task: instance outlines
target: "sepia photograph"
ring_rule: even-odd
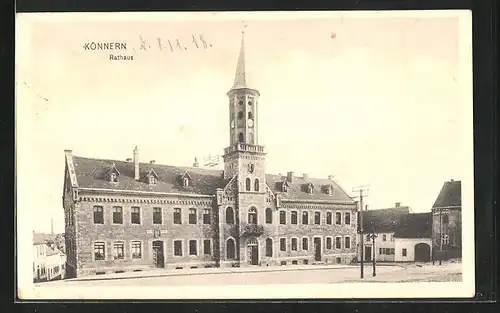
[[[475,294],[472,65],[472,17],[470,10],[440,11],[247,12],[23,13],[16,16],[16,233],[18,297],[22,299],[251,299],[434,298],[471,297]]]

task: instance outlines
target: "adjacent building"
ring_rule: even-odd
[[[432,216],[430,212],[426,213],[410,213],[409,206],[401,206],[399,202],[392,208],[363,211],[363,257],[365,262],[371,262],[374,257],[376,262],[428,262],[431,258],[431,230]],[[359,255],[361,259],[361,251],[358,251]]]
[[[461,203],[461,181],[454,181],[453,179],[444,183],[442,188],[437,197],[432,209],[432,232],[433,256],[435,260],[454,258],[461,258],[462,244]]]
[[[65,271],[66,255],[61,251],[57,249],[53,243],[45,240],[41,240],[35,237],[33,243],[33,278],[34,282],[46,281],[66,278],[65,277]]]
[[[109,160],[75,156],[70,149],[65,151],[65,169],[63,201],[68,272],[72,277],[111,272],[138,271],[149,268],[175,268],[261,266],[324,263],[351,263],[356,257],[357,203],[330,177],[312,178],[305,174],[299,176],[290,171],[285,175],[267,174],[265,147],[259,144],[258,125],[259,91],[247,84],[245,65],[244,39],[242,39],[234,83],[228,94],[228,133],[229,145],[223,150],[224,170],[200,169],[196,160],[192,167],[182,167],[139,161],[139,151],[137,147],[133,150],[133,157],[125,160]]]

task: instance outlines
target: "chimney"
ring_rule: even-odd
[[[450,182],[454,182],[454,179],[451,179]]]
[[[335,177],[333,175],[329,175],[328,178],[329,180],[333,181],[333,177]]]
[[[150,160],[150,164],[155,164],[155,160]]]
[[[200,167],[199,166],[199,164],[196,156],[194,159],[193,167],[196,168]]]
[[[135,180],[139,180],[140,177],[139,172],[139,151],[136,145],[133,151],[134,172],[134,176]]]
[[[71,155],[72,154],[72,150],[68,149],[66,149],[64,150],[65,154],[67,154]]]
[[[287,180],[288,182],[292,182],[293,178],[293,171],[291,171],[287,173]]]
[[[127,162],[131,162],[132,160],[132,158],[127,158],[126,160]]]
[[[396,202],[395,205],[396,208],[400,207],[401,203],[400,202]]]
[[[308,180],[308,174],[307,173],[303,173],[303,178],[304,180]]]

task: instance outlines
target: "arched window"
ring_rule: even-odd
[[[252,119],[253,117],[253,116],[252,112],[248,112],[248,119]]]
[[[256,179],[254,183],[254,187],[255,191],[259,191],[260,186],[259,181],[259,179]]]
[[[229,224],[234,224],[234,212],[232,208],[230,207],[229,206],[226,210],[226,223]]]
[[[241,133],[239,133],[239,142],[244,142],[244,135],[241,131]]]
[[[183,185],[184,187],[188,187],[189,185],[189,180],[186,176],[184,179],[183,177]]]
[[[247,178],[246,181],[246,191],[250,191],[251,189],[251,182],[250,178]]]
[[[270,208],[266,208],[265,214],[266,216],[266,223],[268,224],[272,224],[272,209]]]
[[[249,209],[248,214],[248,223],[251,224],[257,224],[257,211],[255,207],[253,207]]]
[[[232,260],[235,259],[235,243],[233,239],[231,238],[230,237],[227,241],[226,246],[226,257],[228,260]]]
[[[272,257],[273,255],[273,242],[271,238],[267,238],[266,241],[266,257]]]

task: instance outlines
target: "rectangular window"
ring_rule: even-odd
[[[307,225],[308,223],[308,212],[306,211],[304,211],[302,215],[302,224]]]
[[[197,222],[196,209],[189,209],[189,224],[196,224]]]
[[[390,254],[394,255],[395,253],[395,248],[391,248],[390,250]]]
[[[118,259],[124,259],[124,244],[121,242],[117,243],[114,243],[113,246],[113,255],[115,260]]]
[[[348,212],[346,212],[344,216],[345,222],[346,225],[350,225],[351,223],[351,214]]]
[[[307,251],[308,249],[308,238],[303,238],[302,241],[302,250]]]
[[[192,255],[197,255],[197,241],[195,240],[190,240],[189,243],[189,254]]]
[[[340,249],[342,248],[341,245],[341,237],[336,237],[335,240],[335,247],[336,249]]]
[[[280,251],[286,251],[286,238],[280,238]]]
[[[402,256],[405,257],[407,256],[407,250],[408,249],[404,248],[402,250]]]
[[[351,240],[350,242],[350,237],[345,237],[345,241],[344,245],[345,249],[350,249],[350,248],[351,244],[350,246]]]
[[[105,260],[105,243],[103,242],[96,242],[94,245],[94,259],[97,260]]]
[[[341,224],[341,219],[342,221],[341,214],[340,212],[336,212],[336,224],[339,225]]]
[[[204,250],[204,255],[211,255],[211,241],[209,240],[204,240],[203,244]]]
[[[382,241],[386,241],[386,234],[383,234],[382,239]]]
[[[379,254],[382,254],[380,255],[384,254],[382,248],[379,248]]]
[[[131,243],[131,247],[132,259],[140,259],[142,256],[142,249],[141,242],[139,241],[134,241]]]
[[[280,211],[280,224],[284,224],[282,225],[286,224],[286,212],[284,211]]]
[[[298,223],[297,219],[298,221],[297,215],[297,211],[292,211],[291,214],[291,224],[296,224]]]
[[[326,240],[326,249],[332,249],[332,239],[331,237],[327,237]]]
[[[203,223],[206,224],[211,224],[211,210],[209,209],[204,209],[203,219]]]
[[[93,217],[94,221],[94,224],[104,224],[103,206],[94,206],[94,213]]]
[[[160,208],[153,208],[153,224],[162,224],[162,209]]]
[[[332,224],[332,214],[331,212],[327,212],[326,219],[326,223],[330,225]]]
[[[297,239],[298,238],[292,238],[291,241],[291,250],[293,251],[297,251],[298,244]]]
[[[393,243],[394,239],[394,234],[391,234],[391,239],[390,239]]]
[[[181,218],[181,209],[179,208],[175,208],[174,211],[173,216],[174,220],[174,224],[180,224],[182,223]]]
[[[138,207],[132,207],[131,210],[131,223],[134,224],[140,224],[140,208]]]
[[[177,256],[182,256],[182,241],[178,240],[177,240],[175,241],[174,242],[174,255]]]
[[[321,220],[321,213],[319,212],[315,212],[314,219],[315,224],[319,225]]]
[[[122,224],[123,222],[123,212],[122,207],[113,207],[113,224]]]

